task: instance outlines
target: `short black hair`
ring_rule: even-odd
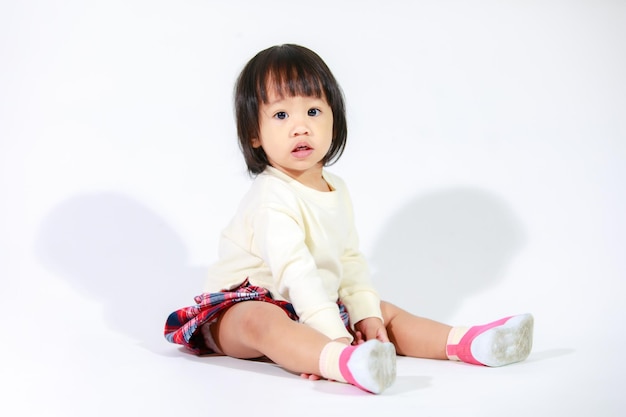
[[[235,112],[239,145],[243,153],[248,171],[252,175],[256,175],[264,171],[269,162],[262,147],[253,147],[252,140],[259,137],[259,102],[268,103],[268,88],[274,88],[277,94],[283,96],[301,96],[324,98],[333,111],[333,136],[330,148],[322,161],[325,167],[335,163],[344,151],[347,138],[347,124],[344,98],[342,90],[329,68],[319,55],[307,48],[293,44],[284,44],[271,47],[260,52],[247,63],[239,75],[235,87]]]

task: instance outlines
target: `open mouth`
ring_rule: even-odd
[[[311,148],[308,144],[304,143],[300,143],[295,147],[293,148],[292,153],[295,156],[300,158],[305,157],[309,155],[313,152],[313,148]]]
[[[291,151],[294,152],[303,151],[307,150],[312,149],[308,144],[304,143],[300,143]]]

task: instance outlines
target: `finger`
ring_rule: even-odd
[[[322,379],[320,376],[313,374],[301,373],[300,376],[301,378],[310,380],[312,381],[316,381]]]
[[[377,332],[376,337],[379,341],[384,342],[389,342],[389,339],[386,330],[383,328],[379,328]]]

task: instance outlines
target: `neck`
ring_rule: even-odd
[[[297,171],[287,170],[275,168],[304,185],[315,190],[323,192],[327,192],[332,191],[332,187],[327,183],[323,176],[323,171],[321,163],[318,168],[314,169],[310,169],[305,171]]]

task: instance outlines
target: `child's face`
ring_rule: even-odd
[[[333,133],[333,111],[324,98],[298,96],[290,97],[280,97],[274,92],[270,90],[268,104],[261,103],[259,110],[259,119],[260,137],[252,140],[253,147],[262,147],[266,154],[271,165],[304,183],[308,185],[306,180],[318,181],[321,177],[322,161],[331,146]]]

